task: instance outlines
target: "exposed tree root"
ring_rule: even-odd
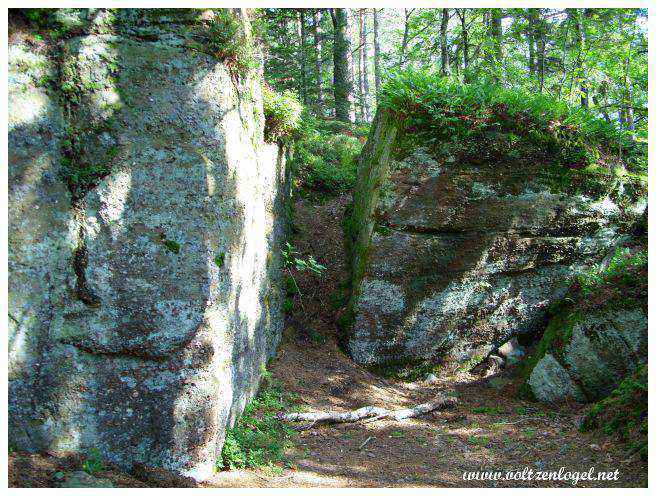
[[[457,399],[454,397],[448,397],[440,394],[435,400],[417,405],[411,408],[395,410],[390,410],[383,408],[371,406],[364,407],[354,410],[342,412],[334,411],[330,411],[303,413],[295,413],[279,414],[278,419],[289,422],[310,422],[309,424],[303,425],[296,428],[298,430],[302,430],[310,428],[318,423],[328,424],[354,422],[364,420],[371,421],[390,418],[397,420],[415,417],[428,413],[435,410],[447,408],[457,404]]]

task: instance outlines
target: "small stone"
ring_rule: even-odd
[[[429,384],[435,384],[439,381],[437,376],[435,374],[431,373],[426,377],[426,382]]]
[[[519,344],[516,337],[515,336],[498,348],[498,352],[505,360],[508,365],[515,365],[521,361],[525,354],[525,348]]]
[[[59,487],[72,488],[97,487],[114,487],[112,483],[107,479],[101,478],[97,478],[83,471],[79,471],[71,473]]]

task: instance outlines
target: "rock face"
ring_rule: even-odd
[[[447,156],[438,159],[421,146],[410,151],[402,162],[388,162],[372,151],[381,147],[394,124],[388,116],[385,122],[379,118],[362,157],[353,213],[347,225],[351,248],[351,296],[347,313],[346,348],[354,359],[365,366],[417,361],[441,361],[461,365],[481,356],[519,333],[532,333],[543,328],[547,306],[563,297],[576,271],[602,258],[619,242],[645,208],[644,194],[618,196],[622,186],[596,184],[593,192],[555,181],[556,166],[529,159],[518,150],[516,160],[463,162]]]
[[[276,145],[264,144],[260,77],[254,70],[237,76],[224,63],[192,44],[206,27],[197,11],[182,8],[179,13],[133,10],[111,12],[68,9],[66,20],[78,29],[57,54],[39,55],[22,44],[10,45],[10,249],[10,362],[9,423],[10,441],[18,448],[30,450],[98,450],[101,456],[126,467],[136,463],[173,470],[201,479],[211,475],[227,428],[255,392],[262,367],[275,350],[282,326],[279,245],[284,235],[284,152]],[[242,13],[233,14],[247,36],[247,21]],[[44,89],[42,73],[53,77]]]

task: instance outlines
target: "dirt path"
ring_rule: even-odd
[[[636,455],[628,455],[626,446],[597,433],[581,434],[577,427],[585,409],[577,404],[551,408],[518,400],[514,395],[515,385],[509,372],[485,380],[466,374],[443,378],[435,384],[389,381],[373,375],[352,362],[337,347],[334,311],[330,306],[330,295],[344,279],[341,218],[349,197],[344,196],[321,203],[301,199],[296,206],[295,248],[304,255],[312,254],[329,269],[322,278],[305,274],[296,274],[302,298],[290,318],[272,372],[288,391],[295,392],[308,410],[349,409],[370,405],[399,408],[430,400],[438,390],[459,397],[457,408],[399,422],[389,420],[314,428],[300,433],[291,457],[295,466],[276,475],[264,470],[241,470],[217,473],[204,487],[372,486],[377,487],[414,486],[464,487],[469,486],[507,486],[572,487],[571,482],[545,481],[463,481],[463,472],[472,470],[557,471],[562,467],[571,471],[619,471],[619,481],[578,482],[577,487],[644,487],[647,483],[647,464]],[[10,459],[10,485],[27,485],[46,485],[61,464],[43,457],[12,455]],[[182,485],[154,475],[146,476],[147,484],[114,471],[98,474],[121,486]]]
[[[571,482],[463,481],[463,472],[471,470],[551,470],[600,471],[619,471],[619,481],[579,482],[577,486],[646,486],[647,465],[636,456],[627,456],[627,446],[609,440],[602,434],[581,434],[577,427],[585,409],[578,405],[564,405],[555,409],[515,399],[511,371],[485,380],[466,374],[444,378],[435,384],[388,381],[372,374],[352,362],[337,348],[331,296],[345,277],[341,222],[342,213],[350,198],[343,196],[322,203],[302,200],[296,204],[294,247],[304,255],[311,254],[329,269],[322,279],[308,274],[295,274],[303,297],[304,310],[296,309],[286,330],[279,354],[272,371],[274,378],[282,382],[286,390],[295,392],[308,410],[349,409],[370,405],[392,408],[407,407],[431,399],[438,390],[458,396],[460,403],[457,408],[402,422],[383,421],[314,428],[300,433],[293,457],[296,468],[275,476],[264,471],[236,471],[219,473],[209,484],[217,486],[251,486],[268,487],[291,486],[514,486],[571,487]],[[313,330],[310,336],[305,325]]]

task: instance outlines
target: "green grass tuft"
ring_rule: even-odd
[[[277,419],[276,414],[291,407],[296,398],[292,395],[284,392],[279,384],[271,381],[270,377],[265,374],[263,379],[264,383],[258,394],[246,407],[242,415],[232,428],[228,430],[220,459],[217,463],[217,469],[237,469],[267,467],[274,467],[278,464],[289,464],[287,452],[292,447],[296,432],[283,422]]]

